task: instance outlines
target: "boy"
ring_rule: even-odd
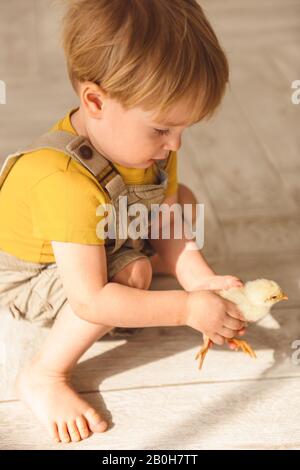
[[[116,238],[107,239],[99,222],[107,203],[112,203],[117,216],[120,210],[119,196],[128,196],[128,206],[141,201],[149,211],[151,204],[196,204],[196,199],[189,189],[177,183],[176,160],[183,130],[191,124],[211,115],[221,101],[228,79],[228,66],[225,56],[211,27],[196,0],[75,0],[70,2],[63,23],[63,40],[69,75],[81,105],[72,110],[47,133],[27,148],[10,157],[3,168],[0,183],[1,256],[0,263],[0,300],[16,318],[22,317],[45,324],[55,322],[41,351],[18,376],[17,387],[20,398],[31,408],[57,442],[79,441],[93,432],[104,432],[108,425],[101,414],[79,397],[68,383],[68,376],[82,354],[97,340],[115,327],[124,328],[188,325],[205,334],[218,344],[238,333],[243,334],[245,325],[243,317],[234,304],[219,297],[212,290],[242,285],[235,276],[216,276],[192,241],[184,237],[164,239],[135,240],[128,236],[124,244],[115,230]],[[152,275],[158,272],[174,275],[184,290],[171,291],[149,291]]]

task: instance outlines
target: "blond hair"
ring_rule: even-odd
[[[97,84],[126,109],[138,106],[148,111],[157,110],[160,116],[182,99],[189,103],[190,119],[196,122],[206,117],[210,117],[221,101],[225,91],[229,73],[227,59],[211,26],[197,0],[70,0],[63,21],[62,37],[69,77],[76,91],[78,82],[91,81]]]

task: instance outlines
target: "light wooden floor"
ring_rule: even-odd
[[[186,132],[179,160],[179,180],[189,185],[205,205],[206,224],[204,253],[218,273],[239,275],[244,281],[265,276],[277,280],[289,294],[289,302],[274,309],[273,316],[250,328],[247,337],[257,352],[257,361],[217,346],[209,353],[203,371],[199,373],[194,357],[200,342],[200,334],[189,328],[146,328],[129,340],[107,338],[96,343],[82,358],[74,373],[74,386],[87,399],[104,410],[111,422],[109,431],[77,444],[55,446],[51,443],[40,425],[16,398],[12,386],[16,372],[32,355],[48,332],[29,324],[14,322],[1,310],[0,323],[1,400],[0,405],[0,449],[205,449],[300,449],[300,366],[292,362],[292,342],[300,338],[300,107],[291,103],[291,82],[300,78],[300,0],[204,0],[203,4],[228,54],[231,67],[231,87],[216,118],[211,122],[198,124]],[[0,43],[6,47],[0,47],[0,79],[7,83],[7,105],[0,107],[0,155],[4,156],[45,130],[76,103],[64,71],[62,55],[57,46],[57,5],[49,0],[11,0],[0,5]],[[175,281],[167,277],[156,277],[151,289],[180,288]]]

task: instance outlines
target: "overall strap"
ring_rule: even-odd
[[[70,132],[62,131],[49,131],[36,139],[26,146],[22,148],[15,153],[8,156],[5,161],[1,169],[0,176],[0,189],[9,172],[19,157],[27,153],[44,149],[52,149],[66,154],[82,165],[92,173],[102,186],[108,193],[111,199],[116,199],[121,191],[123,193],[126,186],[121,176],[114,166],[92,146],[89,140],[82,136],[76,136]]]
[[[49,148],[62,152],[68,155],[76,161],[81,164],[92,173],[99,182],[111,179],[107,178],[109,173],[113,176],[117,175],[118,173],[111,163],[94,148],[86,137],[80,136],[76,136],[70,132],[62,131],[50,132],[43,134],[22,150],[22,153],[28,152]]]

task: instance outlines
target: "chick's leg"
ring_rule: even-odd
[[[200,357],[199,362],[198,369],[201,369],[206,355],[210,347],[213,343],[208,336],[204,335],[203,336],[203,340],[204,342],[202,346],[197,354],[195,358],[196,360]]]
[[[227,342],[229,345],[232,344],[234,345],[236,350],[238,350],[240,349],[245,353],[249,355],[253,358],[256,358],[256,354],[255,353],[249,344],[245,341],[236,339],[237,338],[233,338],[231,339],[227,339]]]

